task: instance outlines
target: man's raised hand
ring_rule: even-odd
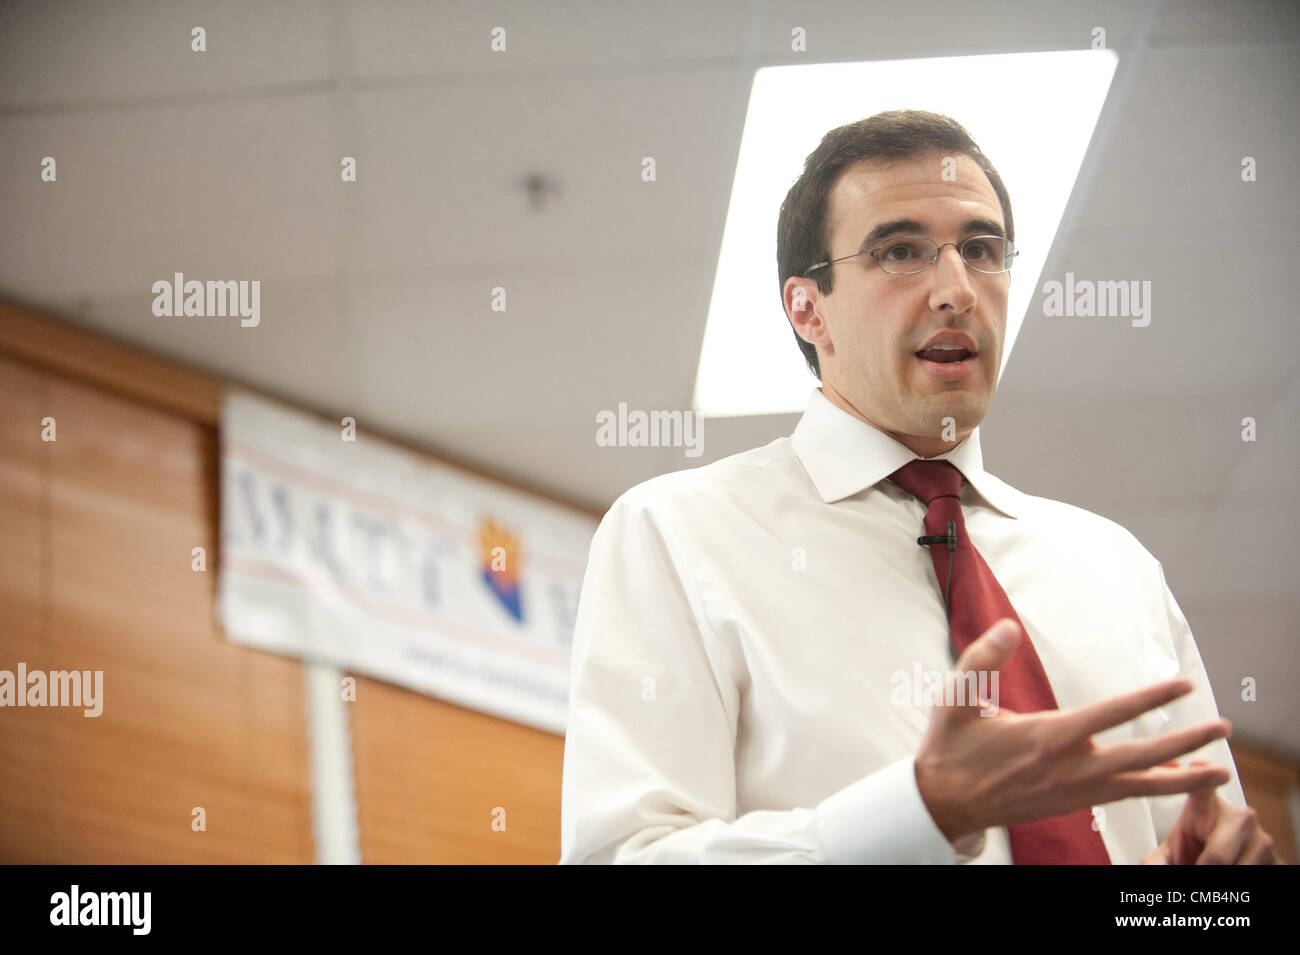
[[[985,829],[1065,814],[1127,798],[1181,793],[1224,784],[1230,778],[1227,769],[1209,765],[1179,768],[1170,761],[1231,733],[1231,725],[1226,718],[1140,740],[1102,746],[1093,744],[1091,735],[1131,720],[1190,692],[1193,684],[1181,677],[1079,708],[1020,714],[983,700],[977,705],[935,706],[915,762],[918,789],[939,830],[952,842]],[[965,649],[948,680],[960,679],[963,671],[997,671],[1010,659],[1020,641],[1020,627],[1011,619],[1002,619]],[[953,691],[945,699],[963,699]]]

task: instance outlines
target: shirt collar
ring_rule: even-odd
[[[833,404],[819,388],[812,391],[811,402],[789,440],[824,502],[832,503],[875,485],[901,467],[918,458],[915,453],[880,430]],[[978,426],[969,436],[949,451],[927,460],[949,460],[986,502],[1010,517],[1017,518],[1020,493],[983,470]]]

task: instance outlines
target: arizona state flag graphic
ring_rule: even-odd
[[[501,604],[517,621],[522,622],[523,618],[519,587],[519,567],[520,543],[514,535],[489,518],[480,521],[479,534],[482,578]]]

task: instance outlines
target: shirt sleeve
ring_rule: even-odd
[[[1167,583],[1163,569],[1157,561],[1159,572],[1159,586],[1163,588],[1165,613],[1167,618],[1170,638],[1179,666],[1178,675],[1189,679],[1194,687],[1192,692],[1162,709],[1168,720],[1161,733],[1209,722],[1220,717],[1209,679],[1187,621]],[[1217,789],[1216,794],[1226,802],[1244,806],[1246,802],[1227,740],[1218,739],[1197,750],[1178,758],[1182,765],[1193,759],[1201,759],[1226,768],[1230,774],[1229,781]],[[1157,841],[1162,843],[1182,811],[1187,794],[1176,794],[1170,796],[1148,797]]]
[[[814,806],[737,813],[735,759],[739,698],[729,653],[713,631],[671,531],[642,498],[627,494],[614,503],[593,538],[576,618],[564,757],[560,864],[607,863],[731,864],[738,863],[948,863],[964,861],[982,846],[965,840],[956,849],[937,828],[918,793],[912,758],[889,765],[831,794]]]

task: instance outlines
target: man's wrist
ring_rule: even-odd
[[[917,788],[922,800],[936,827],[954,847],[959,856],[969,854],[963,851],[961,847],[975,847],[977,841],[982,848],[984,830],[962,821],[958,813],[953,812],[946,803],[936,798],[936,789],[933,779],[919,758],[914,763]],[[974,855],[983,849],[977,848]]]

